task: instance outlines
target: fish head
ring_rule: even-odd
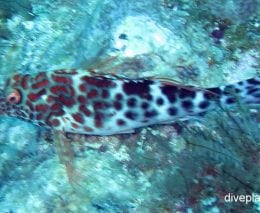
[[[56,118],[57,118],[65,114],[63,107],[63,102],[65,106],[66,104],[71,104],[68,100],[73,94],[66,95],[67,89],[65,83],[70,80],[66,78],[54,75],[53,79],[49,75],[45,72],[40,72],[33,74],[23,74],[17,73],[12,76],[6,80],[0,98],[0,114],[18,118],[26,121],[30,122],[39,126],[48,127],[56,126],[59,124]],[[56,82],[61,81],[63,82]]]
[[[30,107],[25,104],[26,102],[26,88],[23,87],[21,79],[23,78],[23,74],[15,74],[15,75],[11,77],[6,79],[4,86],[0,90],[0,115],[6,115],[23,119],[29,119],[30,115]]]

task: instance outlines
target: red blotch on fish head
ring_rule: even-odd
[[[108,90],[104,89],[102,91],[102,98],[108,98],[109,97],[109,93]]]
[[[21,85],[23,89],[28,89],[29,85],[28,87],[29,78],[29,75],[28,74],[26,75],[22,78]]]
[[[38,120],[42,120],[43,119],[43,115],[44,114],[40,113],[36,115],[36,119]]]
[[[85,107],[84,105],[80,105],[79,107],[79,111],[84,113],[85,115],[89,117],[90,115],[91,117],[91,113],[92,114],[90,110]]]
[[[46,72],[41,72],[37,74],[34,79],[36,81],[40,81],[46,78],[47,78]]]
[[[46,90],[44,89],[41,90],[37,93],[35,93],[31,92],[28,96],[28,97],[30,100],[31,101],[35,101],[39,99],[42,95],[46,94]]]
[[[13,76],[13,80],[18,81],[21,79],[21,75],[20,74],[16,74]]]
[[[93,132],[93,129],[91,127],[85,126],[84,129],[86,132]]]
[[[27,99],[26,104],[32,112],[33,110],[34,112],[34,107],[32,103],[28,100]]]
[[[51,92],[55,94],[57,94],[64,93],[64,94],[68,93],[68,92],[65,86],[54,86],[51,88]]]
[[[61,76],[56,75],[52,74],[52,78],[55,82],[59,83],[68,84],[72,84],[72,81],[69,77]]]
[[[34,89],[38,89],[44,87],[46,87],[49,83],[50,82],[46,79],[45,79],[41,81],[32,85],[33,90]]]
[[[47,102],[50,103],[54,102],[55,100],[56,99],[52,96],[48,96],[47,98]]]
[[[85,92],[87,91],[87,86],[85,84],[81,84],[79,87],[80,91]]]
[[[71,123],[73,124],[71,124],[74,129],[78,129],[79,127],[79,125],[73,122]]]
[[[91,99],[92,98],[93,98],[97,97],[98,93],[97,90],[93,89],[88,93],[87,97]]]
[[[86,104],[87,101],[85,97],[81,95],[79,95],[77,99],[79,103],[80,102],[82,104]]]
[[[84,123],[84,119],[81,113],[74,113],[76,114],[72,114],[72,116],[74,119],[76,121],[80,123]]]
[[[58,119],[54,119],[49,122],[51,122],[51,126],[56,127],[60,125],[60,123]]]
[[[73,97],[68,97],[61,95],[56,99],[59,101],[63,104],[68,107],[72,107],[75,103],[75,99],[74,101]]]
[[[35,108],[36,111],[40,111],[44,112],[49,109],[49,106],[44,104],[38,104],[40,105],[36,105]]]
[[[99,87],[115,87],[116,85],[113,81],[107,78],[97,77],[95,77],[83,76],[81,79],[88,84],[91,85]]]
[[[54,111],[60,111],[62,108],[62,104],[58,103],[54,103],[51,107],[51,110]]]
[[[101,128],[103,125],[103,113],[99,112],[96,112],[95,117],[95,126],[99,128]]]

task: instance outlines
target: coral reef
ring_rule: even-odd
[[[236,195],[259,195],[259,140],[259,106],[246,107],[239,105],[231,109],[220,108],[205,116],[194,119],[140,129],[134,133],[111,136],[87,136],[67,135],[70,154],[58,154],[57,139],[52,133],[26,122],[0,116],[0,212],[112,212],[206,212],[260,212],[259,202],[225,202],[225,196],[229,193]],[[223,0],[219,1],[199,0],[153,0],[149,1],[105,0],[59,0],[55,1],[15,0],[13,1],[0,1],[0,86],[4,84],[6,77],[17,71],[28,74],[48,70],[76,68],[90,69],[102,73],[112,73],[129,77],[163,77],[189,84],[205,87],[213,87],[259,75],[259,39],[256,0],[245,1]],[[64,162],[70,162],[73,171],[61,163],[62,157]]]

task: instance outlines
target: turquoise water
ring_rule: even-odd
[[[259,195],[259,106],[243,106],[239,105],[228,110],[217,109],[202,116],[183,121],[137,129],[134,133],[109,136],[90,136],[67,135],[65,140],[58,138],[57,134],[16,118],[0,117],[0,213],[44,212],[107,212],[111,213],[132,212],[144,213],[149,212],[206,212],[260,212]],[[216,1],[202,0],[154,0],[148,1],[102,0],[60,0],[54,1],[14,0],[12,1],[0,1],[0,79],[1,91],[8,77],[16,72],[31,74],[60,69],[88,69],[100,73],[121,75],[129,78],[150,76],[170,79],[185,85],[193,85],[203,87],[220,86],[254,77],[259,75],[258,53],[259,45],[259,19],[257,15],[257,0],[225,0]]]

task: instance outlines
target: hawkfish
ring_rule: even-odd
[[[233,105],[238,99],[241,103],[250,104],[260,104],[260,76],[236,83],[218,87],[204,88],[180,84],[166,79],[149,78],[131,79],[114,75],[91,74],[76,70],[59,70],[50,72],[41,72],[34,74],[24,74],[16,73],[8,79],[0,96],[0,115],[3,114],[25,120],[52,130],[70,133],[89,135],[111,135],[125,133],[131,133],[137,128],[158,124],[169,123],[187,117],[194,117],[207,111],[214,110],[220,105],[225,106]]]

